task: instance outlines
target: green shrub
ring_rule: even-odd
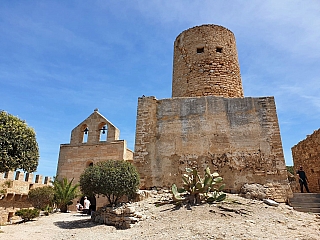
[[[22,218],[24,222],[29,221],[32,219],[33,219],[39,216],[40,210],[36,209],[21,209],[17,211],[16,211],[15,215],[20,216]]]
[[[110,161],[100,162],[93,166],[86,169],[85,170],[80,177],[80,187],[83,194],[90,196],[98,194],[103,195],[107,197],[111,205],[118,203],[119,199],[123,196],[128,196],[129,199],[133,197],[137,190],[140,182],[140,178],[138,173],[135,167],[130,163],[126,161],[120,160],[108,160]]]
[[[0,173],[20,169],[26,172],[32,172],[36,171],[38,165],[39,157],[39,151],[38,144],[36,140],[36,135],[34,129],[28,126],[26,122],[2,110],[0,112]]]
[[[53,187],[49,186],[43,186],[45,187],[40,187],[33,189],[30,190],[28,194],[29,200],[31,202],[32,206],[38,209],[45,210],[45,208],[46,208],[53,205],[54,195],[54,191]]]
[[[294,167],[292,166],[286,166],[287,171],[293,175],[296,175],[294,171]]]

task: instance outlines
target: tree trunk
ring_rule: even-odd
[[[66,204],[60,206],[60,211],[64,213],[67,213],[68,207]]]

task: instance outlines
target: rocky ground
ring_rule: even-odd
[[[56,213],[49,216],[44,216],[30,222],[9,225],[1,227],[0,239],[12,240],[29,239],[35,240],[40,239],[60,240],[65,239],[106,239],[110,240],[135,239],[150,239],[154,240],[163,239],[256,239],[291,239],[320,240],[320,216],[315,214],[298,212],[294,210],[288,205],[282,204],[276,207],[267,205],[261,201],[245,199],[234,194],[229,194],[225,202],[211,205],[206,204],[192,207],[184,206],[179,208],[170,203],[161,205],[166,200],[171,196],[167,193],[163,194],[155,194],[150,197],[140,202],[132,203],[136,210],[144,215],[144,220],[134,225],[131,229],[119,230],[112,226],[100,225],[90,221],[90,217],[76,212],[66,213]]]

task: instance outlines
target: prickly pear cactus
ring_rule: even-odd
[[[226,198],[226,194],[221,191],[224,189],[225,184],[222,184],[223,178],[219,176],[218,172],[211,173],[209,166],[205,170],[203,179],[195,168],[194,169],[186,168],[186,174],[183,174],[182,178],[183,184],[183,188],[177,188],[176,184],[172,184],[173,201],[187,201],[191,204],[199,204],[204,201],[210,203],[222,201]]]

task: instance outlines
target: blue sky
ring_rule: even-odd
[[[0,108],[24,120],[35,129],[40,150],[40,161],[37,173],[48,176],[55,176],[60,144],[69,143],[71,130],[91,114],[95,108],[121,130],[119,138],[127,140],[129,149],[134,149],[135,127],[138,96],[155,96],[159,99],[171,97],[173,43],[177,35],[191,27],[204,24],[214,24],[221,25],[231,30],[236,37],[244,93],[246,97],[275,96],[283,146],[287,165],[292,165],[291,147],[319,128],[320,110],[320,0],[273,0],[196,1],[182,0],[146,0],[134,1],[110,0],[38,1],[0,0]]]

